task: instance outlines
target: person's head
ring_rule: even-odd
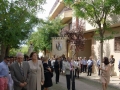
[[[17,62],[21,63],[22,62],[24,58],[24,54],[20,52],[19,52],[16,54],[16,58]]]
[[[85,58],[84,56],[84,60],[87,60],[86,56]]]
[[[92,56],[90,56],[89,59],[92,60]]]
[[[79,60],[82,60],[82,57],[79,57]]]
[[[8,64],[10,60],[9,56],[5,56],[4,58],[4,62],[7,64]]]
[[[67,59],[68,62],[71,62],[71,58],[69,56]]]
[[[111,55],[111,59],[112,58],[115,56]]]
[[[107,57],[104,57],[103,62],[106,66],[107,65],[109,64],[109,61]]]
[[[32,52],[30,55],[30,58],[33,60],[38,60],[38,56],[36,52]]]
[[[48,61],[48,57],[46,56],[44,56],[42,60],[44,61],[42,62],[47,62]]]
[[[12,63],[14,61],[14,57],[12,55],[10,58],[10,63]]]

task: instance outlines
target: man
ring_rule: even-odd
[[[113,57],[115,56],[111,55],[110,60],[111,67],[110,76],[112,77],[113,76],[114,68],[115,59]]]
[[[57,57],[54,64],[54,68],[56,75],[56,85],[59,81],[60,71],[60,57],[58,59]]]
[[[101,61],[99,60],[97,60],[97,66],[100,67],[100,65]],[[100,69],[98,67],[98,76],[100,76]]]
[[[4,56],[4,60],[0,63],[0,90],[7,90],[8,88],[8,82],[9,70],[8,66],[9,58],[7,55],[5,58]]]
[[[86,57],[84,57],[83,62],[83,72],[86,72],[87,70],[86,71],[87,67],[87,61]]]
[[[120,78],[120,59],[118,63],[119,75],[119,80]]]
[[[87,62],[88,70],[88,75],[86,76],[91,76],[93,63],[92,58],[91,56]]]
[[[12,78],[14,82],[14,90],[27,90],[26,85],[27,87],[28,78],[30,69],[29,65],[27,61],[23,61],[24,59],[24,55],[23,54],[19,52],[18,54],[17,52],[16,58],[17,56],[16,61],[15,63],[11,65],[11,72]]]
[[[70,90],[70,83],[71,81],[69,80],[72,80],[72,90],[75,90],[75,75],[74,77],[75,69],[75,65],[74,61],[71,61],[71,60],[68,56],[67,61],[65,65],[65,71],[67,84],[67,90]]]

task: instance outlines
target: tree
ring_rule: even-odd
[[[43,50],[45,53],[46,55],[46,50],[51,51],[52,47],[52,37],[58,37],[59,35],[60,30],[65,26],[63,24],[62,26],[61,20],[58,18],[55,19],[51,21],[47,20],[48,21],[44,21],[44,24],[43,22],[42,26],[39,27],[37,32],[34,32],[30,38],[29,41],[34,42],[33,45],[34,43],[34,48],[37,50]]]
[[[4,56],[9,54],[10,47],[11,48],[18,48],[23,41],[28,38],[28,37],[31,33],[33,29],[37,24],[41,22],[41,20],[36,17],[36,13],[39,11],[43,10],[42,7],[42,6],[45,2],[45,0],[0,0],[0,6],[1,4],[0,11],[1,11],[0,16],[1,16],[0,19],[0,37],[1,51],[0,60],[4,60],[3,59]]]
[[[114,34],[114,30],[113,32],[110,27],[113,23],[111,23],[109,17],[110,19],[110,15],[118,15],[120,12],[120,0],[69,0],[71,1],[67,0],[64,0],[65,4],[68,5],[68,4],[71,5],[71,6],[73,9],[75,13],[75,17],[76,16],[80,18],[82,18],[86,20],[92,25],[97,28],[96,31],[99,36],[95,38],[100,41],[101,48],[100,57],[101,61],[103,57],[103,46],[104,40],[109,39],[112,37],[110,36],[105,36],[105,32],[108,31],[112,32],[112,34]]]

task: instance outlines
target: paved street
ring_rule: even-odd
[[[96,82],[95,82],[82,78],[78,79],[76,79],[76,85],[75,83],[76,87],[76,90],[102,90],[101,84]],[[60,82],[57,84],[54,83],[55,80],[55,77],[53,77],[53,82],[54,84],[53,87],[50,88],[50,90],[67,90],[66,85],[66,80],[65,76],[61,75],[60,78]],[[112,87],[111,88],[109,85],[108,90],[119,90],[119,89]],[[54,74],[54,76],[55,76],[55,75]]]

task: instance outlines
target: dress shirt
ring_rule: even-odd
[[[100,64],[100,60],[97,60],[97,66],[101,65]]]
[[[87,65],[87,60],[84,59],[83,61],[83,65]]]
[[[88,66],[93,65],[93,61],[89,59],[87,62]]]
[[[0,77],[8,77],[9,75],[9,69],[7,64],[3,61],[0,63]]]
[[[20,63],[18,62],[19,67],[23,67],[23,63],[22,62]],[[20,66],[20,64],[21,64],[21,65]]]
[[[82,59],[81,62],[81,64],[84,64],[84,59]]]

